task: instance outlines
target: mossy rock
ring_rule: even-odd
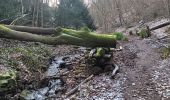
[[[166,48],[166,47],[162,49],[161,52],[161,58],[163,59],[167,59],[169,57],[170,53],[170,47]]]
[[[4,68],[5,69],[1,70],[0,75],[0,92],[3,92],[10,91],[16,87],[16,72],[15,71],[10,69],[11,70]]]
[[[96,51],[95,57],[100,58],[101,56],[102,58],[105,53],[105,50],[102,48],[97,48],[97,53]]]
[[[137,32],[135,33],[142,38],[147,38],[151,36],[151,34],[149,28],[150,27],[145,26],[147,27],[142,28]]]

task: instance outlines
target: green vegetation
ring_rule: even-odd
[[[86,26],[91,29],[93,30],[96,29],[95,25],[93,24],[93,20],[90,15],[88,9],[82,0],[62,0],[58,1],[61,3],[53,2],[53,5],[55,6],[49,6],[49,4],[53,1],[47,0],[0,0],[0,23],[3,24],[10,24],[15,20],[19,18],[20,19],[15,22],[15,25],[33,26],[40,27],[56,27],[60,26],[62,27],[78,29],[84,26]],[[21,17],[26,16],[23,18]]]
[[[8,90],[9,91],[15,88],[16,84],[16,72],[14,70],[4,69],[5,70],[1,69],[0,74],[0,92],[6,92]]]
[[[95,28],[95,24],[94,26],[93,21],[86,6],[83,2],[82,0],[61,0],[60,3],[59,8],[58,6],[57,12],[55,18],[56,18],[55,21],[57,24],[57,26],[59,26],[67,28],[73,28],[78,29],[84,26],[86,26],[91,29],[94,30]]]
[[[12,19],[16,17],[17,17],[17,15],[21,14],[20,11],[20,2],[17,0],[0,0],[0,20],[5,19]]]
[[[148,36],[147,30],[145,29],[141,29],[141,31],[136,34],[142,38],[147,38]]]
[[[21,47],[5,48],[1,48],[0,51],[1,59],[2,59],[0,63],[3,63],[7,65],[5,66],[11,67],[15,69],[19,69],[16,67],[18,67],[20,62],[24,62],[22,63],[27,66],[27,68],[33,69],[40,68],[43,66],[44,66],[44,60],[47,60],[48,59],[50,55],[50,51],[46,49],[46,48],[42,46],[42,47],[37,46],[33,46],[31,47]]]
[[[165,46],[163,49],[162,47],[161,54],[161,58],[163,59],[167,59],[169,57],[170,53],[170,47],[166,48]]]
[[[17,92],[19,90],[23,90],[28,88],[30,83],[34,81],[33,88],[38,87],[41,79],[42,78],[42,74],[48,63],[48,61],[51,56],[53,49],[42,44],[41,45],[33,43],[29,43],[29,45],[27,46],[21,46],[19,41],[19,46],[15,44],[13,44],[17,46],[11,47],[0,48],[0,89],[0,93],[2,93],[2,95],[7,95],[11,93],[13,91]],[[0,99],[3,99],[3,97],[0,97]],[[25,83],[23,85],[23,82],[27,82]],[[3,70],[4,69],[6,70]]]
[[[136,34],[142,38],[147,38],[151,36],[150,30],[149,29],[147,25],[146,28],[141,28]]]
[[[128,41],[128,38],[123,35],[124,34],[119,32],[115,32],[111,34],[115,36],[116,36],[116,40]]]

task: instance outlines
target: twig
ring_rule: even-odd
[[[80,86],[93,78],[94,75],[92,75],[87,78],[77,86],[67,93],[66,92],[66,97],[65,95],[66,99],[68,97],[77,91]]]
[[[118,71],[119,69],[119,68],[115,63],[114,65],[115,67],[113,71],[112,72],[111,78],[115,78],[114,77]]]

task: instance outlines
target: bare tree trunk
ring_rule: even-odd
[[[170,0],[167,0],[167,7],[168,13],[168,17],[170,17]]]
[[[39,8],[40,0],[37,0],[37,4],[36,8],[37,6],[36,11],[36,15],[35,26],[37,27],[38,26],[39,16],[39,10],[40,6]]]
[[[41,0],[41,27],[45,26],[44,25],[43,14],[44,14],[43,11],[44,10],[43,7],[43,0]]]
[[[120,0],[116,1],[118,0],[115,0],[116,5],[116,9],[117,9],[120,23],[121,27],[123,24],[124,22],[125,24],[122,14],[121,5]]]
[[[21,11],[22,17],[24,13],[24,9],[23,0],[21,0]]]
[[[34,28],[35,24],[35,18],[36,10],[37,0],[32,1],[34,2],[34,5],[33,14],[32,18],[33,16],[32,21],[32,25]]]
[[[170,24],[169,20],[168,22],[162,23],[156,26],[150,28],[150,31],[152,31],[166,26],[170,25]]]

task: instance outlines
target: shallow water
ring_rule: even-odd
[[[65,88],[63,87],[64,83],[60,77],[59,79],[60,75],[60,70],[63,70],[68,71],[68,66],[69,66],[71,61],[75,59],[74,58],[78,57],[78,55],[68,55],[70,56],[54,57],[50,63],[50,64],[46,72],[45,73],[45,79],[46,77],[48,81],[46,86],[42,88],[35,90],[31,90],[28,92],[26,97],[23,98],[27,100],[33,99],[36,100],[43,100],[50,97],[57,96],[55,95],[59,92],[63,92],[61,91]]]

